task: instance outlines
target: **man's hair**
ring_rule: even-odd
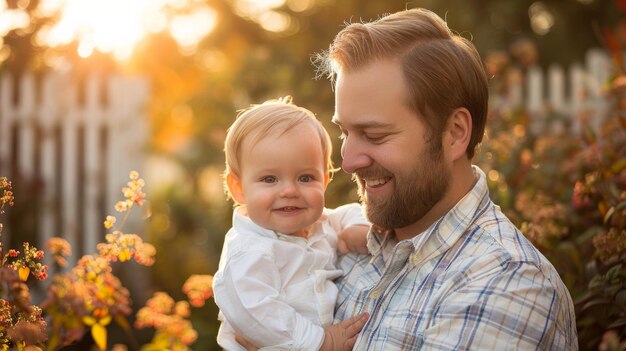
[[[387,15],[368,23],[350,23],[338,33],[328,50],[319,54],[314,58],[318,71],[318,76],[326,74],[332,82],[338,73],[356,71],[376,61],[389,60],[397,60],[402,67],[405,82],[408,89],[407,103],[410,108],[423,116],[432,133],[433,141],[440,143],[443,131],[451,112],[458,107],[466,107],[472,116],[472,133],[466,153],[470,160],[474,155],[476,146],[481,142],[484,132],[488,108],[488,81],[480,56],[472,43],[463,37],[452,32],[443,19],[431,11],[419,8],[407,10]]]
[[[261,104],[255,104],[238,112],[236,119],[229,128],[226,136],[224,149],[226,166],[224,178],[230,173],[240,177],[242,172],[241,156],[242,145],[247,142],[247,147],[252,147],[262,139],[269,136],[276,137],[281,135],[293,128],[304,123],[308,123],[314,127],[316,133],[310,136],[314,138],[319,138],[321,148],[324,158],[324,166],[330,177],[334,171],[332,160],[332,143],[329,134],[320,122],[311,111],[293,104],[291,96],[287,96],[283,98],[265,101]],[[226,185],[225,190],[228,197],[232,198],[230,191]]]

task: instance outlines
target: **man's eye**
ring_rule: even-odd
[[[367,141],[374,142],[381,142],[386,136],[387,135],[373,134],[364,134],[363,136]]]
[[[273,176],[266,176],[262,178],[261,177],[261,182],[268,183],[275,183],[277,180],[277,178]]]
[[[300,176],[299,179],[300,182],[309,182],[313,181],[313,177],[309,175],[303,175],[305,176]]]

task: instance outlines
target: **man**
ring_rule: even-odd
[[[490,200],[484,172],[470,162],[483,135],[487,114],[488,84],[481,60],[473,45],[464,38],[453,34],[442,19],[426,9],[411,9],[386,16],[370,23],[354,23],[341,30],[327,51],[318,57],[322,73],[328,73],[334,83],[336,105],[333,120],[343,131],[342,169],[354,175],[369,220],[376,226],[387,230],[372,231],[368,238],[369,255],[344,255],[341,262],[345,275],[337,282],[340,290],[336,308],[336,323],[367,311],[370,316],[354,346],[354,350],[396,350],[419,349],[454,350],[578,350],[574,310],[570,295],[553,266],[520,232]]]

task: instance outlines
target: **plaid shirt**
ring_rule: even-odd
[[[337,281],[339,289],[335,317],[335,323],[364,311],[370,312],[370,318],[358,337],[354,350],[574,350],[578,349],[573,303],[567,290],[554,267],[521,233],[490,200],[484,173],[478,167],[473,168],[478,180],[472,190],[450,211],[424,232],[409,240],[395,242],[392,234],[385,236],[371,231],[368,239],[368,247],[371,255],[346,254],[339,259],[345,275]]]

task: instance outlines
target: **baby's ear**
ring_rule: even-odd
[[[241,205],[245,204],[245,200],[243,191],[243,187],[239,177],[231,172],[226,173],[226,180],[227,186],[231,195],[236,202]]]

